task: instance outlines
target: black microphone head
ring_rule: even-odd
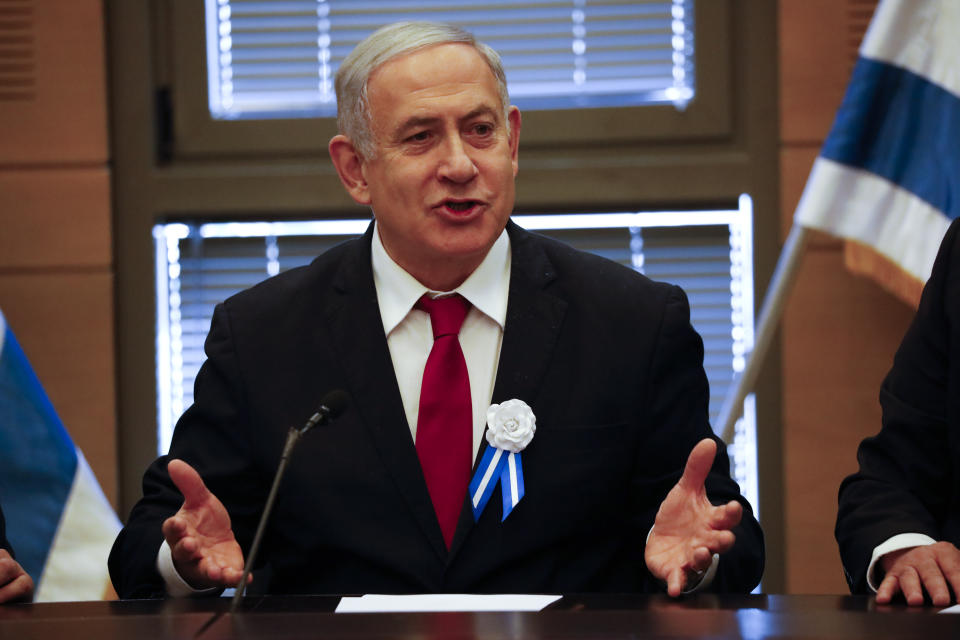
[[[349,397],[347,393],[340,389],[336,389],[327,393],[322,399],[320,412],[324,414],[328,419],[332,419],[338,416],[346,408],[349,403]]]

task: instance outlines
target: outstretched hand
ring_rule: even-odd
[[[950,542],[942,541],[934,544],[903,549],[885,555],[879,560],[885,571],[885,576],[877,590],[877,602],[883,604],[889,603],[898,593],[902,593],[908,604],[912,606],[919,606],[925,604],[924,591],[928,594],[933,606],[948,606],[953,600],[951,593],[960,595],[960,550]]]
[[[690,454],[682,476],[661,504],[645,548],[645,562],[652,575],[666,582],[669,595],[676,597],[684,590],[692,578],[701,574],[711,565],[713,554],[726,552],[734,545],[735,537],[731,529],[741,521],[742,505],[735,501],[719,506],[712,505],[706,495],[705,482],[717,451],[717,443],[711,439],[704,439],[697,444]]]
[[[207,489],[200,476],[188,463],[175,459],[169,462],[168,471],[171,479],[184,496],[184,502],[179,511],[163,523],[162,530],[170,549],[174,565],[181,577],[195,589],[218,587],[236,587],[242,576],[244,561],[242,551],[233,534],[229,516],[223,504]]]

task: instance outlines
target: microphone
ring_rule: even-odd
[[[274,480],[263,510],[243,572],[230,606],[230,614],[234,613],[245,591],[248,577],[254,563],[265,530],[265,526],[273,507],[280,483],[294,446],[300,437],[315,427],[331,421],[341,414],[349,402],[348,395],[344,390],[337,389],[327,393],[322,399],[319,408],[306,422],[301,428],[290,427],[287,438]]]
[[[345,409],[348,403],[348,394],[339,388],[329,392],[324,396],[318,409],[307,421],[303,427],[298,430],[298,434],[302,435],[313,428],[318,425],[334,419]]]

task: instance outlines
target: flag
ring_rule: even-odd
[[[952,218],[960,217],[960,2],[956,0],[880,0],[860,49],[847,91],[832,128],[813,167],[794,217],[795,223],[834,234],[870,248],[884,258],[862,265],[867,272],[887,264],[896,267],[874,275],[886,283],[898,271],[917,283],[909,297],[917,299],[920,287],[928,278],[942,238]]]
[[[20,564],[35,581],[35,601],[99,600],[110,591],[106,557],[120,528],[119,521],[82,454],[75,446],[58,417],[4,318],[0,312],[0,503],[5,515],[8,539]]]

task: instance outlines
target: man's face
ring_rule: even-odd
[[[512,134],[504,117],[496,80],[481,55],[468,44],[443,44],[390,60],[374,71],[367,84],[372,127],[377,152],[374,158],[360,160],[364,186],[356,200],[372,206],[382,242],[391,258],[428,287],[449,289],[458,285],[480,263],[508,221],[514,202],[514,179],[518,170],[517,147],[520,125],[519,111],[512,107],[509,116]]]

